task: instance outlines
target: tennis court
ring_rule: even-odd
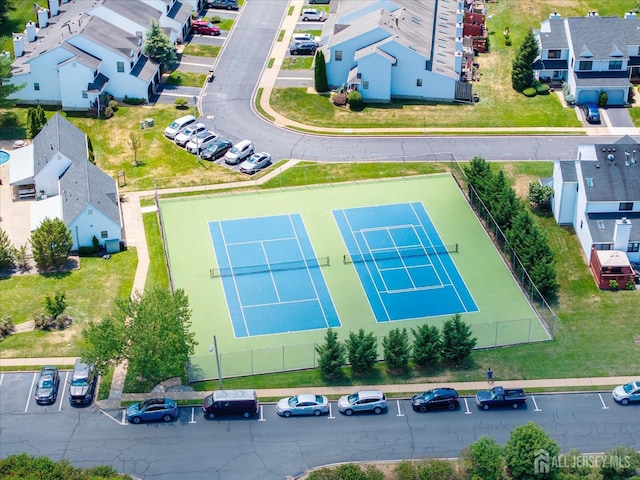
[[[339,327],[340,323],[321,270],[321,266],[329,266],[329,257],[317,258],[307,234],[300,214],[283,215],[210,222],[209,227],[218,267],[211,269],[211,278],[221,278],[231,319],[236,337],[271,334],[332,327]]]
[[[477,307],[456,267],[448,248],[442,241],[421,202],[384,205],[335,210],[333,213],[348,251],[344,258],[345,263],[353,263],[376,318],[377,322],[411,319],[477,311]]]

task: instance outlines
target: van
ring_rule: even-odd
[[[231,9],[235,10],[239,9],[238,5],[237,0],[208,0],[207,3],[209,8],[225,8],[231,10]]]
[[[196,122],[196,118],[192,115],[186,115],[175,120],[164,130],[164,134],[167,138],[174,139],[175,137],[183,128]]]
[[[216,391],[204,398],[202,407],[205,417],[209,418],[213,418],[224,415],[242,415],[245,419],[258,414],[259,404],[255,390],[220,390]]]
[[[225,153],[224,159],[226,164],[233,165],[239,164],[254,153],[254,147],[253,143],[249,140],[242,140],[234,145],[230,150]]]
[[[96,382],[96,375],[95,366],[92,364],[85,364],[79,359],[77,359],[72,373],[69,388],[69,400],[72,405],[81,404],[88,404],[92,402],[95,390]]]

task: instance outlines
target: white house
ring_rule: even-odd
[[[607,92],[608,105],[624,105],[629,99],[630,81],[640,81],[640,19],[632,12],[626,13],[624,18],[614,17],[599,17],[596,12],[589,12],[588,16],[563,18],[558,13],[552,13],[549,19],[542,22],[540,30],[534,32],[541,50],[540,56],[533,65],[536,78],[545,81],[566,82],[570,93],[578,104],[597,102],[601,91]]]
[[[344,85],[351,89],[357,89],[366,101],[388,101],[394,98],[430,99],[440,101],[471,100],[471,85],[461,81],[463,40],[462,35],[464,15],[463,2],[456,0],[382,0],[378,1],[342,0],[336,13],[328,19],[323,32],[323,49],[326,59],[327,78],[330,86],[334,88]]]
[[[624,252],[631,263],[640,264],[640,145],[628,135],[614,143],[608,144],[578,144],[578,152],[576,161],[554,161],[552,206],[554,217],[559,225],[572,225],[585,255],[591,261],[593,252],[612,250]]]
[[[55,114],[33,140],[33,144],[16,151],[10,164],[9,177],[14,199],[37,198],[31,206],[29,223],[33,232],[45,218],[57,218],[62,219],[72,233],[74,250],[81,246],[91,246],[94,235],[104,247],[107,242],[119,243],[122,238],[122,222],[116,181],[88,160],[88,147],[87,136],[80,130],[59,114]]]

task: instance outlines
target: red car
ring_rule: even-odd
[[[194,33],[197,33],[207,35],[220,36],[220,30],[218,26],[204,20],[197,20],[193,22],[192,26]]]

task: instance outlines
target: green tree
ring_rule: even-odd
[[[322,50],[318,49],[316,53],[315,59],[314,72],[314,84],[316,92],[325,92],[329,90],[328,86],[326,68],[326,62],[324,54]]]
[[[411,355],[411,348],[408,334],[406,328],[397,328],[389,331],[388,335],[383,337],[384,358],[388,369],[397,370],[406,370],[408,366]]]
[[[414,338],[412,351],[413,355],[412,357],[413,361],[418,367],[425,368],[433,367],[437,363],[440,356],[442,347],[440,333],[436,326],[431,326],[427,324],[419,325],[416,329],[411,329]]]
[[[563,459],[562,463],[563,467],[559,473],[558,478],[561,480],[603,480],[603,478],[599,471],[600,469],[586,463],[577,449],[571,449],[567,454],[563,455]]]
[[[418,478],[421,480],[452,480],[456,478],[455,471],[452,462],[444,459],[433,458],[418,466]]]
[[[131,479],[129,475],[120,474],[115,470],[108,466],[97,466],[86,469],[72,466],[66,459],[56,462],[46,457],[35,457],[23,453],[12,455],[0,460],[0,470],[2,478],[21,479],[65,479],[82,480]]]
[[[552,461],[559,454],[560,449],[556,442],[540,427],[532,422],[517,427],[512,431],[503,451],[506,465],[511,476],[514,480],[545,480],[554,479],[558,477],[559,466]]]
[[[29,254],[28,248],[26,244],[24,244],[19,247],[15,248],[13,251],[14,258],[17,268],[23,271],[28,271],[30,267],[30,263]]]
[[[161,30],[157,22],[153,20],[147,33],[146,40],[143,46],[143,53],[148,56],[151,60],[158,62],[161,66],[161,71],[165,71],[173,69],[177,63],[176,47],[172,45],[170,40]]]
[[[34,260],[39,269],[43,270],[59,268],[66,262],[73,244],[71,232],[66,226],[63,221],[57,218],[51,219],[45,218],[38,228],[33,231],[29,241]]]
[[[442,349],[441,354],[444,360],[458,366],[469,357],[477,342],[477,338],[473,337],[469,326],[461,318],[461,314],[455,314],[448,320],[444,322],[442,329]]]
[[[620,445],[613,449],[605,452],[605,457],[609,461],[603,462],[600,468],[600,472],[603,476],[603,480],[626,480],[634,476],[640,468],[640,453],[634,448],[628,446]]]
[[[534,78],[533,71],[533,65],[540,52],[539,46],[531,29],[529,29],[514,59],[512,66],[512,85],[515,90],[520,91],[533,85]]]
[[[346,347],[349,363],[350,363],[354,374],[368,374],[373,368],[377,358],[377,340],[373,333],[365,333],[364,329],[359,329],[357,334],[350,332],[349,337],[346,341]]]
[[[39,104],[35,107],[29,107],[27,113],[27,134],[28,138],[33,139],[42,129],[46,125],[47,121],[46,115],[43,109]]]
[[[8,82],[12,77],[11,58],[6,56],[0,56],[0,108],[12,108],[16,101],[8,99],[9,96],[23,88],[27,84],[16,85]]]
[[[533,204],[539,209],[547,205],[550,199],[553,194],[553,187],[548,185],[542,185],[537,181],[532,181],[529,185],[529,201]]]
[[[10,270],[14,265],[14,261],[15,257],[14,254],[15,250],[10,241],[8,234],[0,227],[0,271],[6,270]]]
[[[124,325],[118,321],[115,317],[107,317],[99,322],[90,321],[87,327],[81,332],[84,340],[84,346],[81,353],[83,362],[89,364],[93,363],[101,374],[105,373],[109,365],[114,365],[124,360],[123,353],[125,338]]]
[[[47,314],[53,319],[55,319],[60,315],[64,313],[67,307],[66,297],[66,293],[63,291],[57,290],[54,295],[53,298],[49,296],[44,297],[43,301],[43,305]]]
[[[474,157],[469,164],[463,167],[469,183],[473,187],[480,198],[486,202],[488,193],[491,189],[491,185],[493,181],[493,173],[489,164],[483,157]]]
[[[94,149],[91,140],[89,136],[87,136],[87,141],[88,157],[88,161],[95,165],[96,162]]]
[[[325,343],[314,347],[319,356],[318,364],[322,375],[327,379],[334,379],[342,377],[343,373],[342,368],[345,362],[345,346],[338,341],[338,333],[329,327],[325,336]]]
[[[504,471],[505,461],[502,455],[502,448],[493,438],[486,436],[482,436],[462,451],[462,456],[471,479],[492,480],[500,480],[505,478]]]
[[[129,139],[129,145],[132,150],[134,154],[134,160],[133,164],[136,166],[140,165],[137,159],[137,155],[139,150],[141,146],[141,136],[133,132],[130,132]]]

